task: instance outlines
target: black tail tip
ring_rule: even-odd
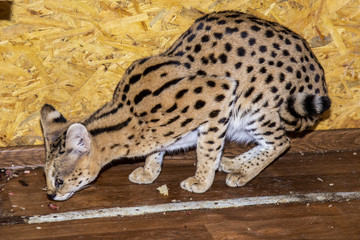
[[[322,108],[322,112],[326,111],[327,110],[331,107],[331,100],[330,98],[326,96],[322,96],[321,98]]]

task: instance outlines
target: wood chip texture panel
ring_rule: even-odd
[[[39,110],[44,103],[52,104],[69,119],[79,119],[91,113],[111,98],[113,90],[127,68],[134,60],[163,52],[199,17],[206,13],[224,10],[236,10],[250,13],[262,18],[282,24],[298,33],[308,41],[324,68],[331,98],[333,102],[331,110],[324,115],[324,120],[315,129],[331,129],[360,127],[360,119],[360,0],[287,0],[283,1],[257,0],[230,1],[208,0],[191,1],[187,0],[58,0],[16,0],[0,2],[1,9],[8,7],[11,12],[10,18],[0,10],[0,147],[26,145],[38,145],[43,143],[41,128],[39,122]]]

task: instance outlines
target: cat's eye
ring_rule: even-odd
[[[62,179],[58,178],[56,178],[55,183],[55,187],[58,188],[64,184],[64,181]]]

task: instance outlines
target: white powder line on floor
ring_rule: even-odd
[[[228,199],[208,201],[197,201],[181,202],[131,207],[119,207],[99,209],[67,212],[44,215],[31,216],[26,220],[30,224],[35,224],[76,220],[100,218],[117,217],[134,216],[148,214],[172,212],[204,209],[211,209],[234,208],[248,206],[271,205],[279,204],[302,203],[330,202],[341,201],[360,200],[360,192],[335,192],[333,193],[318,193],[296,194],[272,196],[252,197],[248,197],[232,199]]]

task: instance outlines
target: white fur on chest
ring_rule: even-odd
[[[179,140],[174,143],[170,144],[170,145],[165,147],[164,150],[167,151],[174,151],[178,150],[187,149],[192,147],[196,145],[198,136],[198,131],[193,131],[188,133]]]
[[[250,115],[252,114],[248,114],[241,118],[239,117],[243,114],[242,113],[238,113],[233,115],[230,120],[229,126],[226,133],[226,138],[230,140],[231,141],[235,141],[241,143],[248,143],[254,141],[254,138],[248,134],[245,130],[245,128],[250,121],[255,117]]]
[[[231,117],[228,128],[226,134],[226,138],[231,141],[235,141],[241,143],[248,143],[254,141],[254,138],[248,134],[245,130],[246,125],[255,117],[248,114],[242,118],[238,117],[242,114],[238,114],[238,115]],[[174,143],[173,143],[168,146],[164,147],[163,151],[173,151],[187,149],[197,145],[198,132],[199,130],[194,131],[190,132]]]

